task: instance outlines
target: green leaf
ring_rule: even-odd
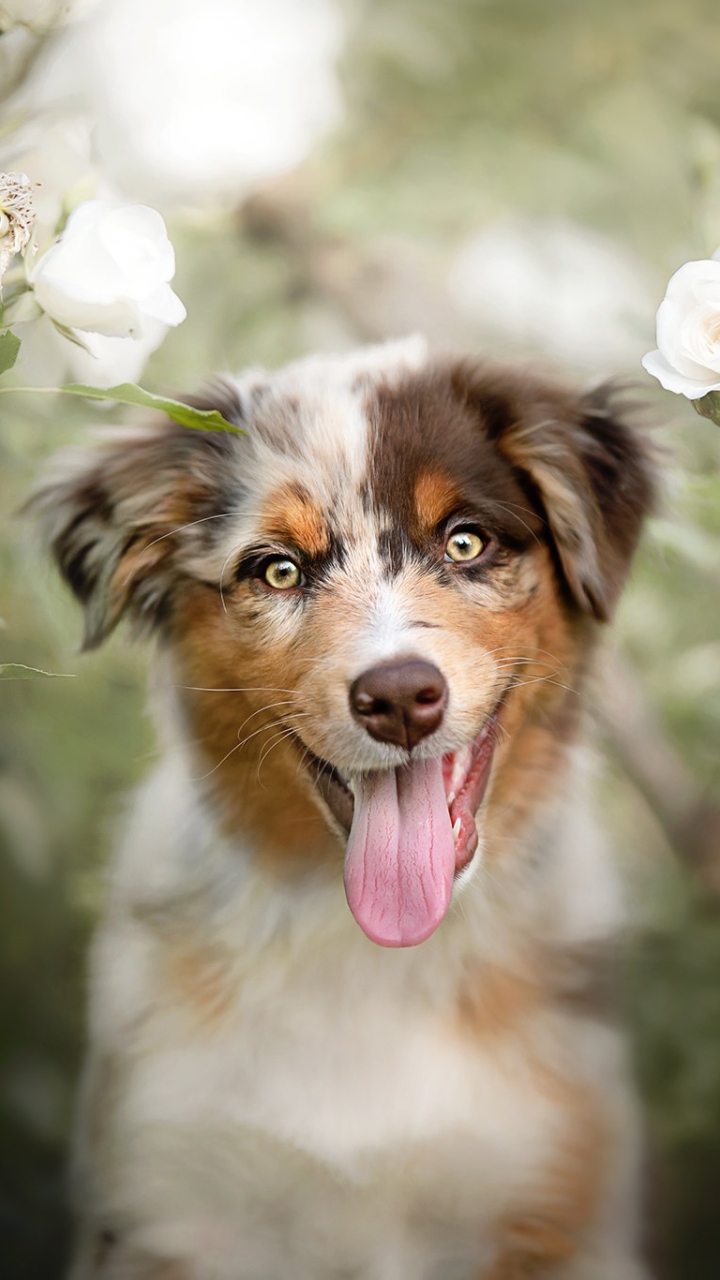
[[[0,680],[6,679],[19,680],[29,680],[41,678],[74,678],[74,673],[67,673],[51,672],[24,664],[12,662],[8,663],[0,663]]]
[[[119,403],[151,409],[164,413],[174,421],[186,427],[209,431],[241,433],[241,429],[227,420],[216,409],[206,410],[197,409],[176,400],[150,393],[133,383],[124,383],[108,389],[102,389],[81,384],[68,384],[59,389],[63,392],[89,398],[115,401]]]
[[[693,406],[698,414],[711,420],[717,425],[720,425],[720,393],[713,391],[698,399],[692,401]]]
[[[0,335],[0,375],[11,369],[15,363],[20,349],[21,343],[20,339],[10,331],[8,330]]]

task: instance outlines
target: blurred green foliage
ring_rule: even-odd
[[[570,218],[615,238],[642,258],[662,295],[666,278],[684,259],[711,254],[720,240],[720,28],[715,0],[488,0],[346,0],[349,39],[342,66],[348,113],[342,130],[295,176],[213,223],[179,221],[171,229],[179,260],[176,287],[190,314],[153,357],[142,384],[167,395],[198,388],[209,371],[282,362],[315,346],[345,345],[391,332],[403,281],[388,284],[388,261],[407,251],[413,287],[424,270],[436,290],[461,238],[509,213]],[[84,955],[102,895],[103,872],[122,799],[153,756],[152,732],[143,712],[144,659],[121,635],[98,654],[77,656],[80,620],[16,511],[46,455],[81,437],[99,410],[46,397],[1,396],[1,659],[59,674],[34,680],[8,669],[0,683],[0,1012],[0,1237],[6,1275],[16,1280],[52,1280],[62,1274],[67,1237],[63,1165],[82,1044]],[[714,1196],[720,1177],[720,907],[688,869],[648,801],[629,780],[611,745],[603,796],[643,923],[630,955],[624,993],[651,1130],[665,1167],[670,1274],[681,1280],[709,1280],[720,1275],[720,1228]],[[668,450],[668,499],[648,538],[617,624],[620,644],[700,796],[720,804],[720,432],[683,403],[650,391]],[[409,308],[420,328],[432,322],[432,299]]]

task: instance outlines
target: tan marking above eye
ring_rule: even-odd
[[[302,548],[311,556],[322,556],[328,552],[330,544],[327,522],[319,505],[302,486],[284,485],[274,492],[261,510],[259,525],[268,540]]]
[[[440,524],[460,505],[462,498],[457,486],[441,469],[432,468],[420,472],[415,485],[415,511],[412,518],[411,533],[415,533],[422,538],[432,536]]]
[[[272,561],[266,566],[263,577],[265,582],[276,590],[284,590],[297,587],[302,585],[303,577],[301,569],[295,562],[288,558],[282,557]]]
[[[478,558],[486,545],[484,540],[476,533],[470,530],[456,530],[447,540],[445,548],[445,557],[455,563],[468,563]]]

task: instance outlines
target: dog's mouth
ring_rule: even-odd
[[[308,756],[319,792],[348,837],[344,868],[345,893],[355,920],[371,940],[388,948],[421,944],[438,927],[449,906],[455,878],[470,862],[478,846],[476,816],[484,798],[490,775],[498,727],[499,705],[474,740],[460,750],[434,759],[417,759],[399,767],[343,777],[335,767],[313,755]]]

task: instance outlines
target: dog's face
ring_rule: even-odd
[[[608,618],[626,575],[651,493],[650,471],[642,446],[601,395],[585,402],[546,382],[447,362],[433,365],[414,344],[338,361],[308,361],[269,378],[250,376],[224,391],[224,405],[246,434],[218,437],[166,426],[111,444],[40,495],[57,558],[88,613],[88,644],[98,643],[126,609],[160,631],[207,782],[231,826],[243,828],[270,857],[282,848],[329,855],[344,842],[345,885],[351,910],[368,937],[385,945],[412,945],[429,936],[445,914],[458,875],[473,862],[488,804],[516,818],[528,808],[549,771],[542,763],[568,735],[594,621]]]

